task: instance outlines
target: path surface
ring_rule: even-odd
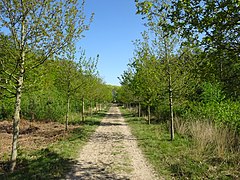
[[[118,107],[114,106],[110,108],[110,109],[106,117],[102,120],[101,125],[97,128],[95,133],[91,137],[89,141],[83,148],[79,153],[78,163],[74,166],[71,172],[67,175],[66,179],[73,179],[90,180],[97,179],[103,180],[107,179],[120,180],[153,180],[157,179],[154,175],[153,171],[147,163],[142,154],[140,149],[138,148],[136,140],[131,133],[129,128],[122,117]]]

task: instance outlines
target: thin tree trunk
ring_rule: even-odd
[[[84,113],[85,109],[84,104],[85,106],[84,101],[84,97],[82,97],[82,121],[86,120],[85,119],[85,115],[84,117],[85,113],[85,111]]]
[[[138,117],[141,117],[141,105],[139,101],[138,106]]]
[[[149,126],[151,123],[151,118],[150,105],[148,105],[148,120]]]
[[[169,98],[169,102],[170,118],[170,127],[171,141],[175,140],[174,139],[174,127],[173,110],[173,101],[172,84],[171,73],[170,60],[168,56],[168,47],[167,49],[168,45],[166,39],[164,40],[165,48],[165,57],[167,62],[168,78],[168,84]]]
[[[92,114],[93,104],[91,100],[90,107],[90,115],[92,118]]]
[[[170,114],[170,118],[171,126],[170,124],[171,128],[170,126],[171,134],[171,140],[174,140],[174,123],[173,108],[173,103],[172,90],[170,86],[169,88],[169,102]]]
[[[69,116],[70,104],[70,98],[69,93],[68,91],[67,100],[67,105],[66,116],[65,127],[65,131],[69,130],[68,129]]]
[[[15,168],[16,164],[17,156],[18,140],[19,134],[20,113],[21,109],[21,101],[22,89],[24,78],[23,80],[24,68],[24,62],[25,54],[23,51],[22,56],[22,62],[18,65],[20,65],[20,73],[17,84],[15,99],[15,109],[13,123],[13,128],[12,145],[11,158],[10,171],[13,172]]]
[[[169,90],[168,88],[169,92],[169,102],[170,118],[170,128],[171,140],[174,140],[174,124],[173,109],[173,98],[172,87],[171,72],[169,59],[167,59],[168,63],[168,74],[169,72],[168,83],[169,83],[168,86]]]
[[[13,172],[15,168],[16,165],[17,155],[18,142],[19,132],[20,114],[21,110],[21,100],[22,90],[24,79],[24,72],[25,54],[24,48],[25,38],[25,23],[23,19],[21,29],[21,42],[20,47],[21,51],[20,56],[17,62],[17,65],[19,68],[20,69],[18,79],[16,88],[15,101],[15,109],[13,121],[13,130],[12,145],[11,158],[10,171]]]
[[[98,112],[98,103],[96,102],[95,108],[95,112]]]
[[[33,127],[32,126],[32,124],[35,118],[34,108],[35,106],[34,99],[31,99],[30,102],[30,106],[29,104],[30,108],[31,116],[29,128]]]

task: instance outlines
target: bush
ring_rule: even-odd
[[[205,83],[203,86],[203,91],[201,95],[201,101],[189,102],[189,105],[188,109],[184,112],[183,117],[186,119],[204,119],[210,121],[212,121],[221,127],[221,126],[225,125],[232,129],[237,131],[240,132],[240,102],[236,101],[233,101],[229,99],[225,99],[225,97],[219,85],[218,84],[214,85],[213,85],[209,83]]]

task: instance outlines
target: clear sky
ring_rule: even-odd
[[[134,0],[86,0],[86,5],[85,10],[87,15],[92,12],[96,13],[95,14],[94,19],[91,25],[90,30],[84,33],[85,37],[78,42],[78,46],[80,46],[87,51],[86,52],[87,57],[96,57],[97,54],[99,54],[98,68],[100,75],[107,84],[119,85],[118,77],[127,69],[127,64],[129,63],[129,59],[133,57],[133,53],[134,47],[132,41],[141,38],[141,33],[144,29],[143,21],[141,16],[136,14],[136,9],[135,5]]]

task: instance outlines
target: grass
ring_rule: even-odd
[[[40,149],[35,151],[27,152],[23,152],[19,151],[18,161],[17,163],[17,167],[14,173],[10,173],[0,174],[0,179],[26,179],[24,180],[31,179],[59,179],[64,178],[66,174],[76,162],[74,159],[77,157],[79,149],[85,144],[90,136],[95,130],[98,125],[99,125],[104,113],[94,115],[92,118],[87,118],[85,122],[82,122],[82,125],[76,128],[70,132],[61,140],[55,143],[50,145],[45,149]]]
[[[232,179],[236,179],[240,178],[240,169],[239,154],[229,154],[224,157],[219,157],[209,151],[202,152],[202,150],[199,150],[197,144],[191,136],[178,135],[176,132],[174,141],[170,141],[170,135],[167,128],[166,123],[153,124],[149,125],[147,124],[146,120],[139,118],[134,117],[129,113],[125,110],[122,110],[124,116],[131,128],[132,132],[138,139],[138,144],[143,151],[146,157],[153,166],[158,174],[165,179]]]

